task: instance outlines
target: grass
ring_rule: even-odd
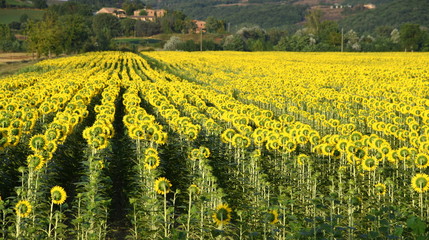
[[[33,5],[34,4],[30,1],[20,0],[6,0],[6,5],[9,6],[27,7],[32,7]]]
[[[117,44],[121,46],[133,45],[137,45],[139,50],[143,50],[157,49],[162,48],[163,44],[167,41],[173,36],[177,36],[183,41],[192,40],[197,43],[201,41],[200,40],[201,35],[193,33],[189,34],[180,34],[159,34],[148,37],[122,37],[114,39]],[[226,35],[218,34],[204,33],[203,38],[205,40],[213,41],[219,44]]]
[[[30,19],[42,19],[43,15],[45,12],[45,10],[31,9],[0,9],[0,24],[8,24],[14,21],[20,21],[20,17],[24,14],[28,15]]]
[[[0,78],[15,73],[23,68],[27,67],[35,63],[37,61],[33,60],[32,61],[32,56],[27,53],[0,53]]]

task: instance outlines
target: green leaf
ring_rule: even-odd
[[[423,236],[421,235],[425,234],[426,224],[419,218],[415,216],[413,216],[407,219],[407,226],[412,229],[413,233],[417,236]]]

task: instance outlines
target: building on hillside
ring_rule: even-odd
[[[153,22],[155,21],[155,17],[151,16],[129,16],[129,18],[142,21],[149,21]]]
[[[143,16],[140,14],[143,10],[144,11],[147,13],[147,16],[157,18],[163,17],[166,13],[166,10],[162,9],[141,9],[134,11],[134,16]]]
[[[206,22],[204,21],[196,20],[192,20],[192,23],[193,21],[196,25],[195,33],[200,33],[200,32],[205,30],[206,26]]]
[[[341,8],[339,9],[346,8],[352,8],[352,5],[348,4],[344,5],[338,3],[334,3],[334,4],[330,6],[330,9],[337,9]]]
[[[98,11],[95,13],[98,14],[105,13],[110,14],[119,18],[126,18],[126,13],[123,9],[115,8],[109,8],[105,7],[103,8],[102,8]]]
[[[376,7],[376,5],[374,4],[364,4],[364,6],[363,4],[364,8],[369,9],[375,9]]]

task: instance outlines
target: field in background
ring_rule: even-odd
[[[28,15],[30,19],[42,19],[43,15],[45,11],[44,10],[30,9],[0,9],[0,24],[8,24],[14,21],[20,22],[20,17],[24,14]]]

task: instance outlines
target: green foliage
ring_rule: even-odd
[[[121,19],[120,22],[123,33],[123,36],[134,36],[135,34],[135,28],[137,24],[137,20],[133,19],[125,18],[126,19]]]
[[[15,37],[10,28],[8,25],[0,24],[0,52],[7,52],[18,51],[21,49],[21,45]]]
[[[122,3],[122,9],[124,9],[127,15],[134,15],[134,11],[140,9],[144,8],[144,4],[142,2],[138,1],[126,1]],[[147,15],[145,14],[141,14],[140,12],[140,15]]]
[[[225,32],[225,22],[222,20],[220,20],[210,16],[206,20],[206,26],[207,32],[214,33],[221,33]]]
[[[372,10],[365,10],[347,17],[340,21],[340,26],[344,27],[346,30],[353,29],[358,32],[362,33],[374,31],[378,26],[385,25],[391,26],[398,29],[402,24],[410,22],[426,26],[429,26],[429,20],[427,17],[427,9],[429,9],[429,2],[425,0],[412,0],[406,1],[396,0],[392,0]]]
[[[400,31],[400,41],[402,46],[405,50],[406,51],[418,51],[422,49],[425,42],[428,38],[429,34],[420,29],[420,26],[417,24],[405,24],[401,26]]]
[[[34,7],[38,9],[44,9],[48,7],[47,2],[47,0],[33,0]]]
[[[137,21],[135,24],[135,33],[137,37],[147,36],[151,36],[156,34],[161,33],[161,27],[159,23],[158,22],[142,21]]]
[[[27,15],[29,19],[37,20],[41,20],[46,10],[21,9],[0,9],[0,24],[8,24],[15,21],[20,23],[20,18],[23,14]]]
[[[284,4],[279,5],[275,4],[250,5],[246,6],[237,6],[219,7],[215,5],[219,4],[230,3],[235,1],[197,1],[193,0],[187,1],[178,1],[170,0],[162,2],[157,6],[161,8],[163,7],[171,9],[179,9],[191,18],[194,19],[205,19],[209,16],[219,19],[224,20],[226,24],[230,23],[232,27],[240,26],[242,24],[255,24],[265,28],[288,26],[303,21],[307,6],[300,5]]]
[[[235,51],[244,51],[246,48],[245,42],[240,35],[231,35],[226,37],[223,44],[223,48],[224,50]]]
[[[54,12],[58,15],[60,16],[65,15],[74,15],[89,16],[87,17],[92,16],[95,9],[94,6],[93,6],[86,4],[82,4],[75,2],[71,2],[69,1],[62,4],[54,5],[49,6],[49,11],[53,11]]]
[[[93,18],[92,25],[92,29],[95,35],[96,47],[101,50],[109,49],[111,39],[112,39],[121,35],[121,26],[120,22],[118,18],[109,14],[98,14]]]
[[[168,11],[165,16],[162,17],[160,21],[161,26],[161,30],[165,33],[181,33],[186,31],[185,24],[186,15],[183,12],[179,11]]]
[[[90,30],[89,25],[87,21],[84,17],[77,15],[64,15],[57,20],[60,25],[59,32],[61,39],[61,45],[64,52],[68,54],[73,53],[81,52],[84,48],[85,45],[89,39],[90,35]]]

